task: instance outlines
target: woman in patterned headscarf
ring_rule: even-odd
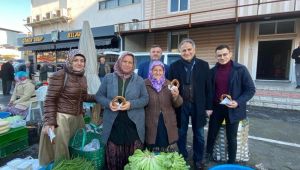
[[[179,107],[183,102],[183,101],[176,86],[168,88],[168,85],[170,85],[170,81],[165,78],[165,69],[164,64],[160,61],[153,61],[150,67],[148,79],[145,80],[146,87],[149,95],[149,103],[145,109],[146,125],[146,135],[145,139],[146,147],[150,150],[167,152],[171,151],[175,151],[176,147],[176,143],[178,139],[178,133],[176,120],[175,107]]]
[[[134,55],[129,52],[123,52],[115,64],[114,68],[115,72],[107,74],[104,78],[96,95],[96,99],[101,105],[105,107],[103,117],[103,133],[102,135],[103,141],[106,145],[106,165],[109,170],[117,170],[124,169],[124,167],[128,162],[128,157],[132,155],[136,149],[140,149],[143,147],[145,131],[145,117],[144,108],[148,101],[148,96],[143,79],[134,72]],[[111,100],[117,96],[122,96],[127,100],[119,106]]]
[[[84,127],[83,112],[82,101],[88,101],[92,102],[95,101],[94,96],[87,94],[87,81],[84,73],[86,58],[79,50],[75,49],[70,51],[68,55],[64,69],[58,71],[49,78],[49,85],[44,107],[44,125],[40,139],[39,158],[40,165],[45,165],[54,160],[63,159],[68,159],[70,158],[68,146],[69,140],[73,136],[77,129]],[[53,131],[56,136],[52,142],[49,140],[48,133],[50,129]]]

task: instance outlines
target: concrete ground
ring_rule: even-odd
[[[262,107],[256,107],[252,106],[248,108],[248,115],[250,123],[249,140],[250,160],[244,165],[250,166],[256,169],[265,170],[267,169],[272,170],[300,170],[300,135],[299,131],[300,127],[300,111],[277,109]],[[6,162],[18,157],[23,158],[30,156],[37,159],[38,149],[38,144],[34,144],[25,150],[17,152],[10,156],[0,159],[0,167],[6,164]],[[190,160],[192,160],[192,135],[191,128],[189,128],[188,139],[188,150],[190,154]],[[3,96],[2,91],[0,86],[0,104],[6,105],[11,97],[9,96]],[[221,163],[220,162],[213,162],[208,166],[211,167]],[[192,161],[190,161],[190,162],[192,166]]]

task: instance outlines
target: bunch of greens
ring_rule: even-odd
[[[54,166],[53,170],[74,170],[78,169],[91,170],[95,170],[95,168],[91,162],[79,157],[69,160],[61,160],[54,163]]]
[[[129,162],[124,168],[124,170],[171,170],[169,169],[176,170],[188,170],[190,166],[187,166],[185,161],[181,155],[176,152],[168,153],[161,152],[161,153],[157,155],[153,153],[146,150],[144,152],[139,149],[135,151],[133,155],[128,158]]]

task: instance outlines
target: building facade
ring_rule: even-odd
[[[117,30],[124,40],[125,50],[140,51],[148,51],[151,44],[157,44],[161,45],[164,51],[177,51],[177,46],[182,39],[188,37],[196,41],[196,56],[208,61],[213,66],[216,62],[214,50],[218,44],[227,44],[231,47],[235,57],[234,59],[247,66],[254,80],[265,80],[295,82],[294,71],[294,63],[290,56],[293,49],[298,46],[300,39],[300,16],[300,0],[204,0],[200,1],[196,0],[168,0],[164,1],[154,0],[144,0],[144,20],[125,23],[120,23],[116,25]]]
[[[64,62],[66,58],[66,52],[73,48],[78,48],[78,45],[82,27],[85,20],[89,21],[95,41],[96,49],[100,53],[106,50],[115,51],[120,51],[122,46],[121,43],[120,38],[115,32],[115,23],[128,22],[132,20],[141,20],[143,16],[141,0],[112,0],[108,1],[90,0],[32,0],[32,9],[31,16],[28,16],[25,25],[32,27],[32,36],[20,39],[18,40],[23,46],[18,50],[25,51],[33,51],[34,55],[30,60],[37,63],[47,62],[54,63]]]

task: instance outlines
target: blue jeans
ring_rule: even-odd
[[[198,128],[196,128],[195,123],[196,120],[195,115],[195,104],[193,104],[189,102],[184,102],[181,108],[181,127],[178,129],[179,133],[179,139],[177,143],[178,145],[179,151],[183,156],[186,160],[188,157],[188,153],[186,148],[187,138],[187,133],[189,121],[189,116],[191,115],[192,120],[193,140],[193,159],[195,163],[197,162],[201,162],[203,158],[205,141],[204,140],[204,127]]]

